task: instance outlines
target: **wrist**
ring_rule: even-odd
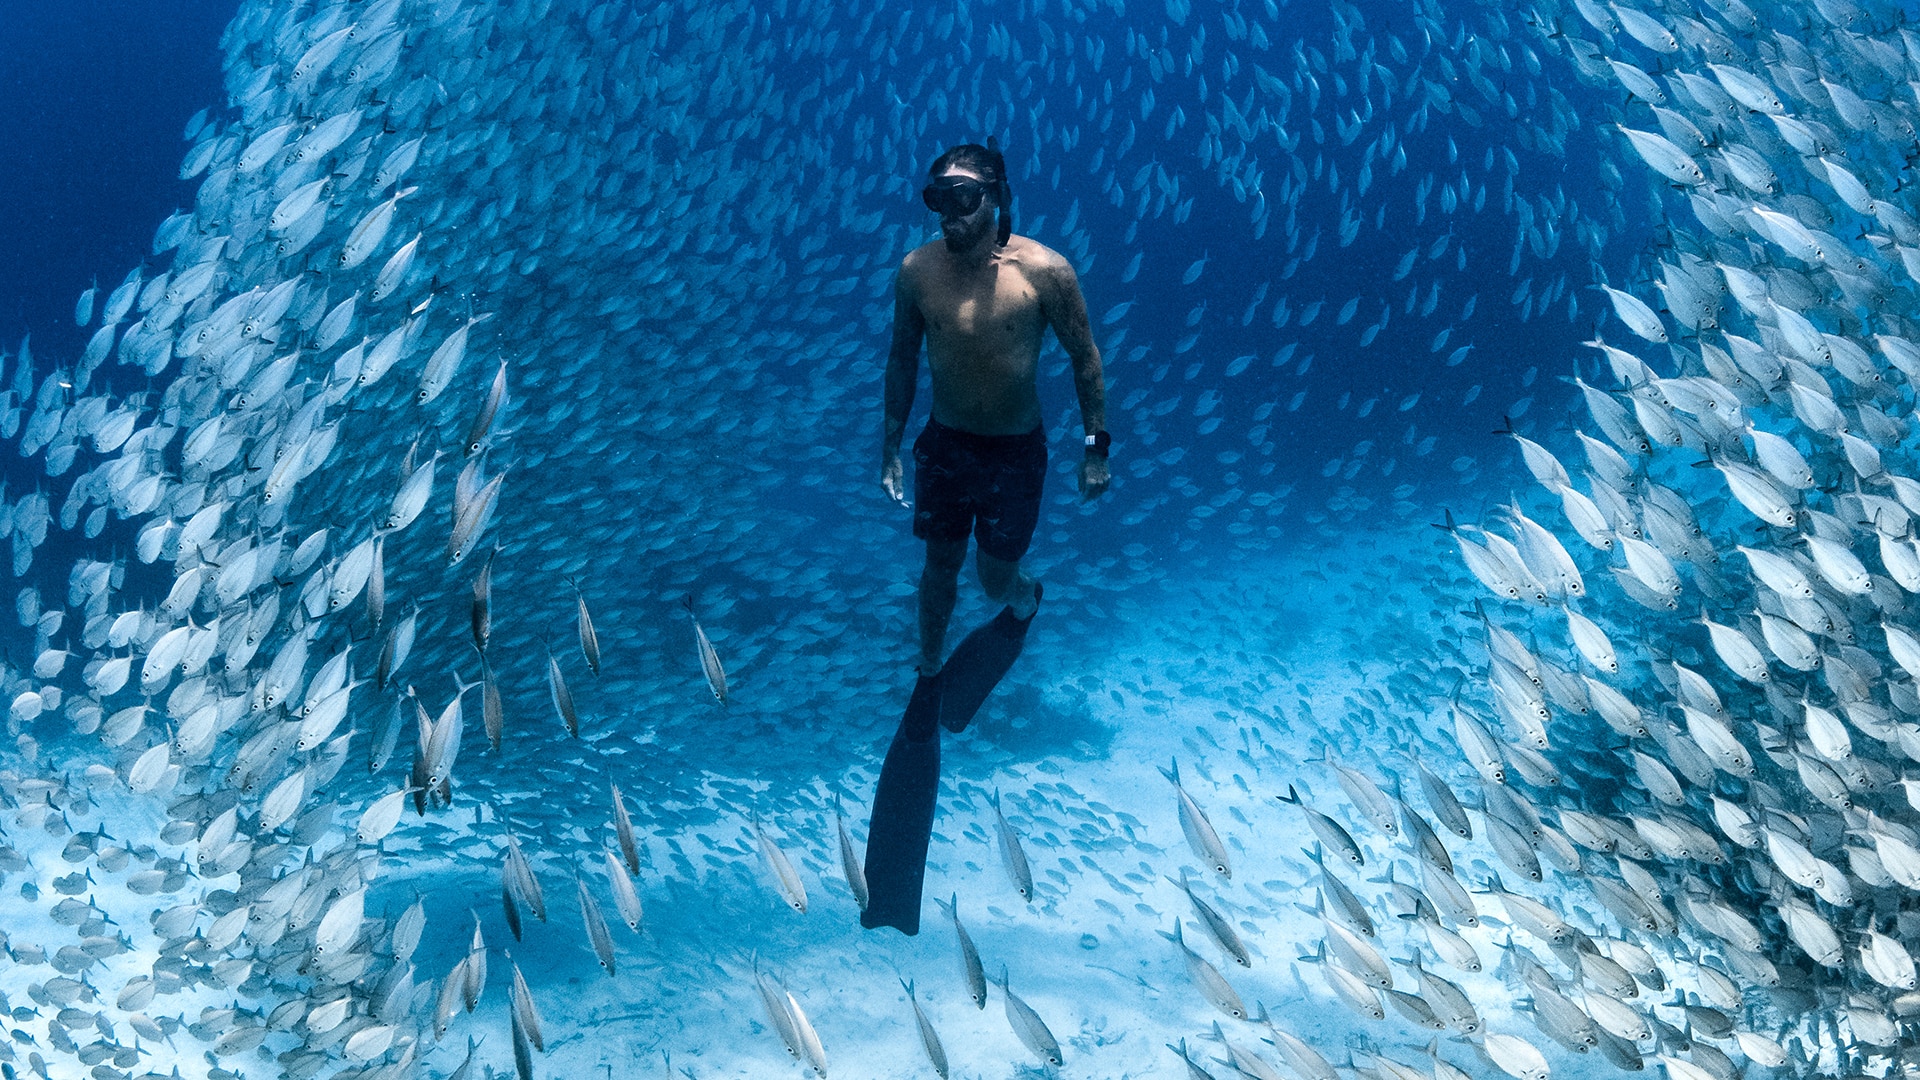
[[[1111,443],[1111,436],[1106,430],[1102,429],[1086,435],[1083,440],[1085,454],[1089,459],[1098,458],[1103,460],[1108,457]]]

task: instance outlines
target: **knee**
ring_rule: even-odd
[[[1021,576],[1019,565],[991,558],[983,553],[976,559],[976,568],[979,580],[984,592],[993,599],[1005,601],[1007,594],[1016,591],[1015,587]]]
[[[923,580],[952,584],[956,581],[965,558],[965,546],[964,541],[959,544],[929,543],[923,573]]]

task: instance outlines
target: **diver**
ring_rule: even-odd
[[[1103,494],[1109,483],[1103,371],[1076,274],[1063,255],[1012,231],[1011,193],[1002,154],[992,140],[952,147],[931,164],[921,200],[941,217],[942,241],[926,243],[905,256],[896,277],[894,323],[885,383],[881,482],[889,498],[905,503],[900,447],[917,388],[920,347],[925,337],[933,394],[930,419],[914,444],[913,533],[927,544],[918,593],[919,676],[888,752],[873,803],[866,864],[869,899],[861,923],[917,933],[925,860],[939,778],[938,725],[960,732],[1018,657],[1043,594],[1040,584],[1019,565],[1037,526],[1048,452],[1036,385],[1043,334],[1049,326],[1071,361],[1085,434],[1077,481],[1083,501]],[[943,664],[942,650],[970,535],[976,540],[976,570],[987,597],[1006,605],[990,622],[969,634]]]

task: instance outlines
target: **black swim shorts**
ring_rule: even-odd
[[[924,540],[964,540],[971,531],[977,538],[980,551],[1006,562],[1018,561],[1027,551],[1038,522],[1041,494],[1047,461],[1047,444],[1041,427],[1022,435],[979,435],[930,421],[912,446],[915,464],[913,534]]]

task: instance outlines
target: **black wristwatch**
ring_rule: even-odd
[[[1103,457],[1108,456],[1111,442],[1111,435],[1105,430],[1101,430],[1084,437],[1084,444],[1087,453]]]

